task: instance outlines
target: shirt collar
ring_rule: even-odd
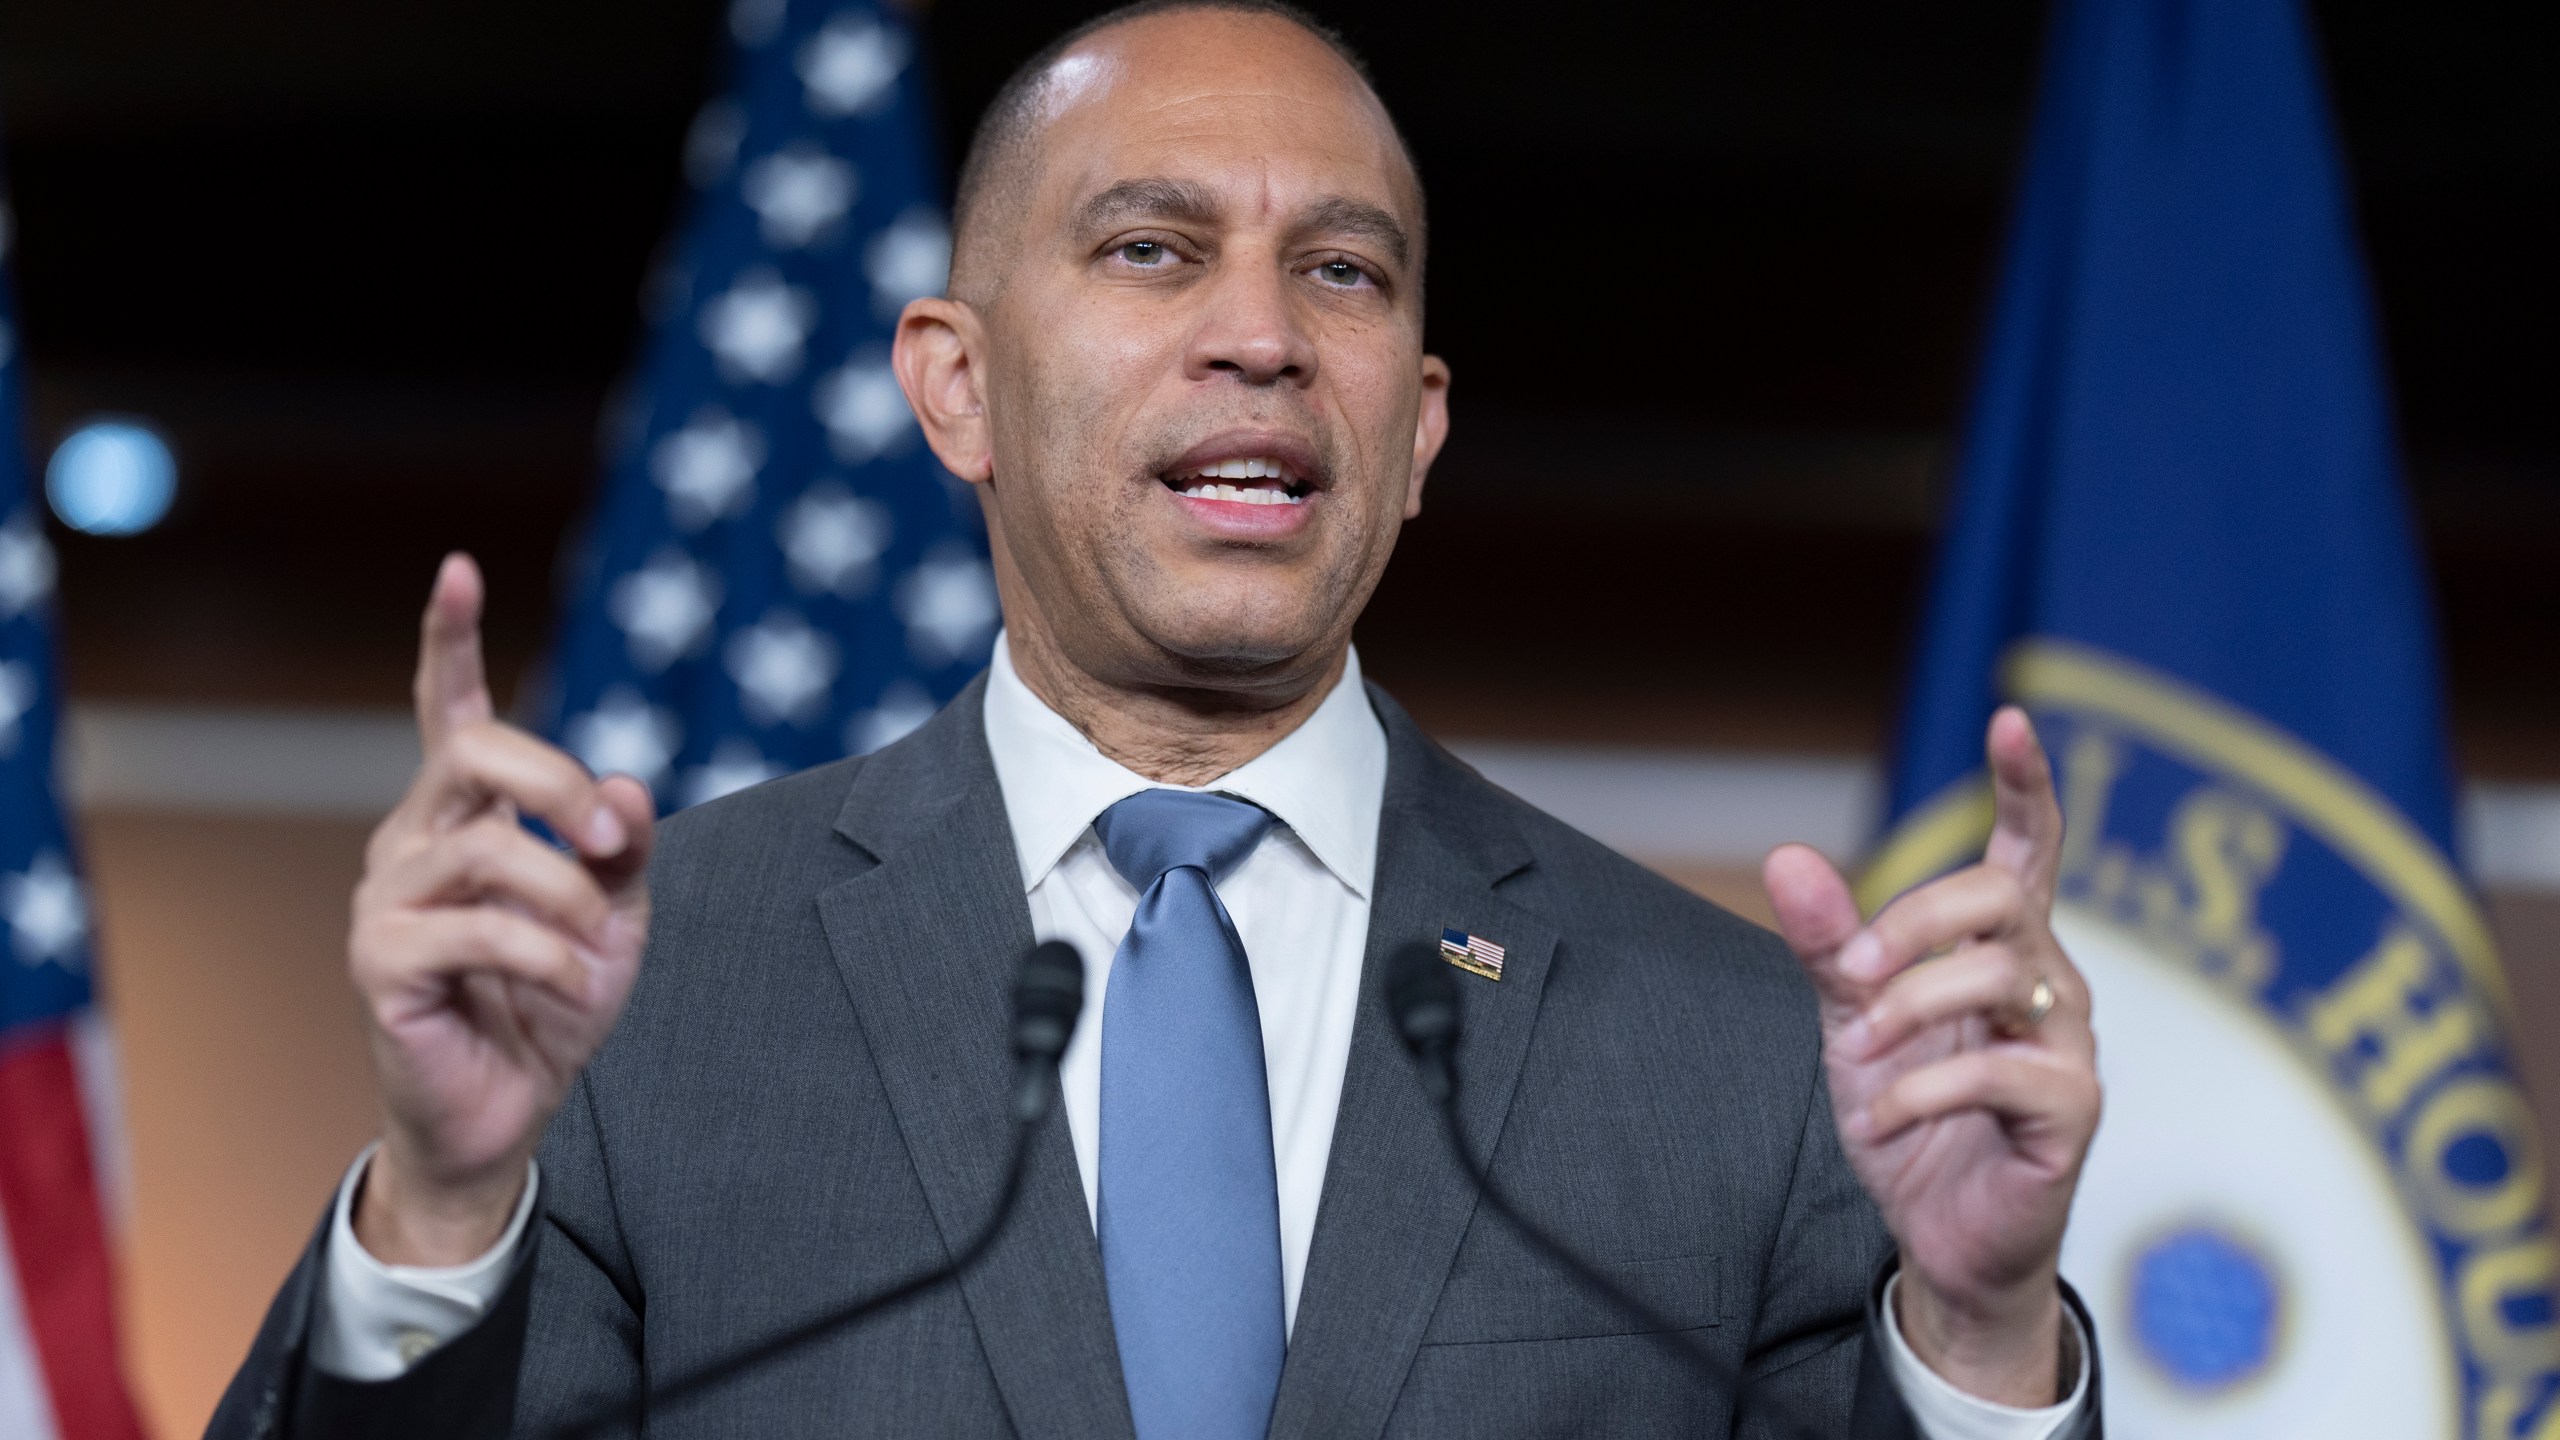
[[[1259,756],[1196,790],[1224,792],[1260,805],[1287,827],[1335,878],[1366,900],[1373,880],[1387,760],[1386,733],[1367,701],[1355,649],[1337,683],[1306,720]],[[985,732],[1006,806],[1026,890],[1038,885],[1110,805],[1157,784],[1110,759],[1027,687],[1011,663],[1007,636],[998,635],[984,701]]]

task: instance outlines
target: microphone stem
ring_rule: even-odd
[[[1727,1364],[1687,1327],[1626,1289],[1520,1212],[1479,1162],[1465,1140],[1458,1113],[1456,1088],[1453,1082],[1445,1088],[1434,1086],[1445,1130],[1458,1164],[1484,1203],[1518,1236],[1615,1308],[1645,1325],[1647,1337],[1687,1364],[1716,1390],[1730,1389],[1737,1411],[1742,1401],[1739,1366]],[[1776,1416],[1786,1433],[1802,1440],[1823,1440],[1823,1435],[1797,1416]]]
[[[551,1440],[588,1440],[617,1425],[636,1425],[650,1415],[825,1337],[862,1318],[891,1307],[967,1272],[986,1253],[1002,1230],[1022,1190],[1038,1120],[1047,1112],[1045,1104],[1029,1115],[1027,1105],[1015,1110],[1015,1142],[1000,1194],[989,1216],[961,1249],[945,1263],[919,1273],[884,1290],[821,1315],[746,1349],[718,1359],[664,1385],[552,1429]],[[1035,1083],[1043,1089],[1053,1081],[1045,1073]]]

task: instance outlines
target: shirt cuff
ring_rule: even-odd
[[[324,1283],[310,1334],[310,1362],[322,1373],[348,1381],[383,1381],[401,1376],[439,1346],[470,1330],[504,1290],[512,1272],[511,1261],[529,1225],[539,1183],[539,1164],[529,1161],[526,1186],[504,1234],[487,1253],[455,1268],[386,1265],[364,1250],[352,1229],[352,1204],[377,1144],[366,1147],[341,1182],[331,1224]]]
[[[1900,1328],[1894,1303],[1899,1274],[1887,1281],[1882,1303],[1890,1374],[1925,1440],[2063,1440],[2083,1434],[2092,1365],[2089,1341],[2071,1307],[2063,1306],[2063,1317],[2077,1343],[2079,1373],[2069,1397],[2054,1406],[2022,1409],[1981,1399],[1960,1390],[1929,1367],[1911,1349]]]

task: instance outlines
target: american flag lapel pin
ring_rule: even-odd
[[[1441,957],[1456,967],[1486,979],[1496,981],[1501,980],[1505,953],[1504,947],[1487,939],[1454,929],[1444,929],[1440,943]]]

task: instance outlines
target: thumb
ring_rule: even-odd
[[[2053,769],[2028,716],[2016,705],[2008,705],[1996,712],[1986,733],[1986,762],[1993,784],[1995,820],[1985,851],[1985,861],[2016,876],[2047,909],[2055,891],[2065,825],[2056,794]]]
[[[1764,861],[1763,880],[1781,932],[1826,998],[1848,999],[1862,988],[1839,970],[1841,948],[1862,929],[1862,919],[1849,884],[1826,858],[1807,845],[1791,844],[1778,847]]]
[[[613,855],[589,859],[586,863],[618,905],[647,900],[646,867],[653,846],[656,809],[650,790],[635,777],[619,773],[606,776],[597,784],[597,799],[621,820],[628,840],[623,849]]]

